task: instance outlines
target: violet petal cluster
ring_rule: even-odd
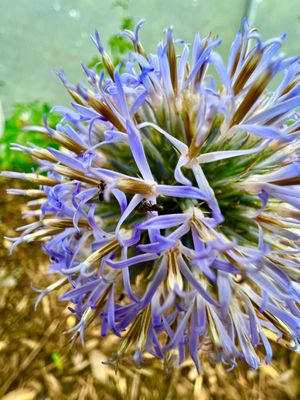
[[[138,35],[142,20],[133,31],[122,32],[133,44],[133,49],[121,65],[114,65],[96,33],[93,39],[102,57],[103,69],[83,67],[88,86],[70,84],[61,70],[59,75],[73,99],[70,108],[55,105],[52,111],[61,114],[61,121],[54,130],[49,127],[28,127],[48,135],[61,146],[60,150],[13,144],[12,149],[29,152],[40,164],[39,170],[29,173],[2,172],[3,176],[26,180],[37,184],[36,189],[11,189],[8,193],[31,196],[26,216],[36,220],[20,228],[21,235],[12,239],[12,247],[25,242],[40,241],[51,262],[49,269],[54,276],[54,283],[40,293],[39,300],[49,292],[63,286],[65,291],[61,299],[72,303],[71,311],[76,314],[79,323],[69,331],[83,340],[86,328],[95,320],[99,323],[102,337],[112,333],[120,338],[119,350],[111,359],[116,362],[125,357],[132,357],[137,366],[144,362],[146,354],[164,360],[166,364],[181,363],[190,355],[197,369],[201,370],[199,355],[206,353],[215,362],[221,361],[233,368],[241,358],[253,369],[272,358],[272,340],[296,349],[300,337],[299,286],[300,148],[300,57],[284,58],[280,52],[284,36],[263,42],[257,30],[249,28],[245,20],[233,41],[226,65],[216,50],[222,41],[210,35],[202,38],[197,33],[192,45],[174,40],[171,27],[165,31],[166,39],[158,43],[156,54],[146,53]]]

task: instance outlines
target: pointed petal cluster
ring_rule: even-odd
[[[241,358],[254,370],[264,361],[269,364],[272,356],[271,339],[296,349],[300,338],[299,282],[300,220],[300,113],[300,57],[285,58],[279,52],[285,36],[263,42],[256,30],[250,29],[245,21],[234,39],[226,65],[216,51],[221,41],[211,35],[202,38],[196,33],[193,46],[174,40],[172,27],[166,30],[166,40],[159,43],[155,54],[146,54],[138,35],[143,19],[133,32],[127,30],[120,35],[133,41],[133,49],[122,65],[114,66],[97,33],[92,38],[102,57],[105,73],[83,66],[89,86],[71,85],[61,71],[58,75],[73,98],[70,108],[57,106],[52,110],[61,114],[61,120],[55,130],[48,127],[29,127],[49,136],[61,146],[59,150],[12,144],[12,149],[29,153],[40,163],[38,170],[29,174],[6,171],[1,176],[29,181],[36,185],[32,190],[9,189],[10,194],[30,196],[25,217],[30,218],[30,223],[18,228],[19,236],[11,239],[13,248],[23,242],[39,241],[50,258],[50,271],[59,277],[54,283],[40,292],[37,303],[52,290],[65,287],[61,300],[71,302],[79,323],[69,331],[83,340],[85,331],[91,323],[101,323],[101,335],[114,334],[120,338],[119,350],[111,362],[118,363],[124,354],[130,354],[138,367],[145,361],[143,354],[147,352],[167,363],[182,363],[189,355],[200,373],[200,354],[209,353],[213,360],[235,367]],[[280,73],[279,85],[272,91],[269,84]]]

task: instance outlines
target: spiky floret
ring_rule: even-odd
[[[63,147],[64,151],[14,145],[14,149],[28,152],[41,163],[40,171],[32,174],[1,173],[9,177],[28,180],[39,185],[39,189],[9,191],[34,197],[28,204],[35,209],[27,213],[38,221],[19,228],[21,236],[11,239],[15,244],[39,240],[51,258],[50,272],[63,276],[40,294],[39,300],[52,289],[65,285],[66,291],[61,300],[72,301],[79,323],[71,331],[83,338],[86,327],[96,318],[101,321],[101,336],[111,332],[121,338],[116,361],[129,352],[138,366],[143,360],[143,353],[147,352],[168,362],[176,360],[181,363],[189,354],[200,372],[199,352],[209,352],[214,360],[234,366],[240,357],[255,369],[261,364],[261,350],[265,348],[267,363],[273,355],[269,339],[296,347],[299,340],[299,250],[300,166],[298,157],[300,120],[297,110],[300,105],[299,57],[283,58],[277,55],[285,36],[263,42],[256,30],[250,30],[244,20],[243,27],[234,38],[226,67],[215,49],[221,42],[210,35],[202,39],[196,34],[192,50],[185,42],[174,42],[171,28],[166,30],[166,42],[159,42],[156,54],[147,54],[138,37],[139,23],[135,32],[123,32],[133,43],[133,50],[122,65],[114,66],[96,34],[93,39],[102,55],[105,73],[83,67],[90,86],[73,86],[60,71],[60,77],[73,98],[72,108],[54,106],[53,111],[61,113],[62,118],[55,131],[48,127],[36,129],[48,134]],[[267,89],[273,77],[280,73],[281,80],[274,92]]]

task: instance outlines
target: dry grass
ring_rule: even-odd
[[[126,361],[116,374],[113,368],[102,363],[113,350],[118,339],[111,337],[99,339],[99,327],[95,326],[86,336],[86,343],[84,349],[78,344],[70,348],[68,335],[62,335],[63,331],[74,325],[75,321],[66,309],[65,304],[58,302],[56,296],[51,295],[44,299],[36,312],[33,307],[36,296],[30,286],[31,282],[38,287],[45,287],[51,281],[44,274],[47,268],[47,260],[38,245],[32,244],[20,247],[9,257],[8,252],[9,243],[3,239],[3,234],[14,236],[13,227],[21,225],[20,212],[22,199],[5,195],[3,187],[0,199],[0,221],[1,225],[0,252],[0,363],[1,367],[0,380],[0,398],[7,400],[53,399],[60,400],[109,399],[144,400],[157,399],[171,400],[175,399],[228,400],[253,399],[266,400],[295,400],[300,398],[299,366],[300,356],[276,345],[274,359],[270,366],[263,366],[256,372],[250,371],[242,364],[238,370],[227,373],[221,365],[212,366],[207,359],[202,360],[203,372],[199,377],[190,361],[178,368],[167,372],[163,370],[160,362],[149,361],[143,368],[138,370]]]

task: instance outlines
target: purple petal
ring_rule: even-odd
[[[122,243],[123,242],[119,234],[119,231],[122,225],[127,218],[131,213],[138,205],[144,198],[142,195],[138,194],[134,195],[130,202],[124,211],[117,225],[115,230],[115,234],[116,234],[120,243]]]
[[[156,124],[149,122],[143,122],[145,123],[140,123],[138,126],[139,129],[142,129],[143,127],[147,127],[149,126],[153,128],[159,132],[170,141],[179,152],[183,155],[187,153],[188,149],[188,148],[184,143],[177,139],[175,137],[168,133]]]
[[[113,195],[114,195],[117,200],[119,204],[121,213],[123,214],[127,206],[127,200],[126,196],[123,192],[118,189],[115,188],[111,191]]]
[[[128,135],[128,139],[132,154],[139,169],[144,179],[149,182],[154,182],[153,178],[144,150],[140,136],[139,130],[135,126],[133,123],[128,120],[126,122],[126,127]]]
[[[202,286],[199,281],[194,276],[184,261],[181,255],[178,258],[178,262],[179,268],[180,270],[191,286],[195,288],[199,293],[207,302],[211,304],[216,305],[218,304],[208,293]]]
[[[229,158],[241,156],[256,153],[261,151],[268,145],[268,141],[264,141],[261,145],[250,149],[244,150],[237,150],[219,151],[202,154],[198,157],[197,156],[197,160],[200,164],[214,162],[214,161],[223,160]]]
[[[75,157],[59,151],[50,147],[46,148],[50,151],[50,153],[54,155],[57,159],[57,160],[61,162],[65,165],[75,170],[85,172],[85,170],[81,163]]]
[[[180,156],[180,157],[177,164],[176,165],[174,173],[174,176],[177,182],[182,184],[183,185],[188,185],[186,186],[192,185],[191,181],[186,178],[183,174],[181,170],[181,169],[187,162],[187,161],[186,157],[182,156]]]
[[[152,254],[146,253],[147,254],[142,254],[125,260],[117,261],[107,260],[107,264],[108,264],[112,267],[118,269],[120,269],[128,267],[132,265],[137,265],[141,263],[156,259],[157,259],[157,255],[156,254]]]
[[[268,139],[278,140],[285,141],[287,142],[293,140],[286,134],[284,134],[277,129],[274,128],[269,126],[261,125],[242,124],[240,125],[236,125],[235,127],[251,132],[260,137]],[[250,154],[252,153],[247,153]]]
[[[159,266],[157,271],[151,280],[143,297],[141,301],[141,307],[143,308],[147,306],[151,301],[154,294],[157,290],[160,285],[163,281],[167,273],[166,264],[165,260],[163,259]]]
[[[212,64],[215,68],[222,81],[226,87],[228,91],[229,94],[233,95],[232,87],[230,79],[224,64],[221,56],[217,53],[212,53],[209,57],[209,59]]]
[[[139,228],[142,229],[155,228],[160,229],[164,229],[176,226],[186,222],[189,216],[187,214],[181,213],[183,214],[172,214],[168,215],[158,216],[151,218],[144,222],[140,224],[139,223]]]
[[[300,96],[297,96],[293,98],[280,103],[273,106],[264,111],[261,112],[252,117],[251,117],[245,121],[247,125],[252,125],[266,120],[270,120],[278,116],[283,115],[287,113],[294,112],[294,110],[300,106]]]
[[[176,240],[169,239],[164,237],[165,236],[157,235],[156,240],[158,239],[158,241],[147,244],[142,244],[137,246],[138,250],[149,253],[154,253],[159,254],[164,251],[176,245]]]
[[[201,190],[197,188],[190,186],[179,186],[161,185],[157,185],[157,189],[156,190],[157,194],[162,195],[174,197],[196,199],[207,200],[207,195]]]
[[[95,32],[95,36],[92,36],[91,34],[91,39],[97,48],[100,53],[102,54],[104,50],[104,48],[101,42],[99,34],[97,30]]]
[[[180,322],[174,335],[171,339],[170,341],[163,349],[164,352],[176,347],[179,343],[179,342],[183,340],[184,332],[186,328],[187,324],[193,308],[193,304],[192,303],[187,311],[186,311],[184,316]]]
[[[215,40],[211,41],[203,51],[201,51],[201,54],[195,65],[192,70],[185,82],[183,86],[182,91],[186,89],[192,80],[194,79],[198,72],[201,67],[204,63],[214,47],[218,46],[221,42],[220,38]]]

